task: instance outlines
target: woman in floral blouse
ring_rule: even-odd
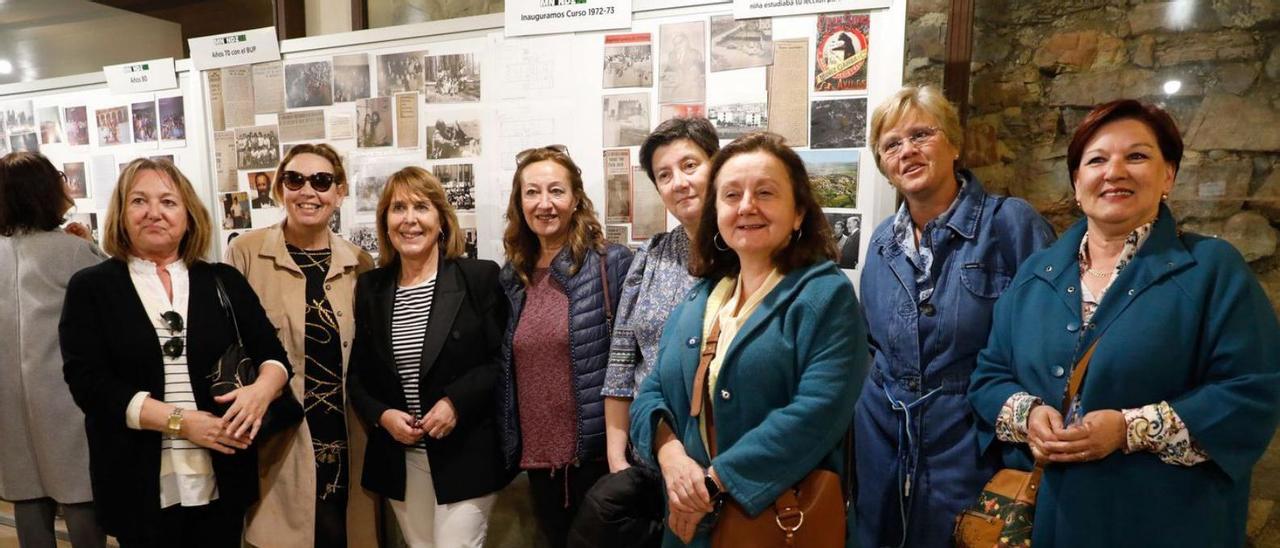
[[[1280,327],[1263,291],[1239,253],[1226,242],[1180,231],[1165,201],[1172,190],[1184,147],[1174,121],[1160,108],[1125,99],[1096,107],[1081,123],[1068,147],[1068,168],[1077,201],[1085,215],[1051,247],[1028,258],[996,306],[991,337],[972,378],[970,399],[976,410],[981,450],[999,450],[1006,466],[1029,469],[1033,459],[1046,463],[1031,541],[1037,546],[1243,546],[1251,471],[1275,432],[1280,386]],[[1078,395],[1060,414],[1072,366],[1096,342],[1096,348]]]
[[[718,137],[713,125],[705,118],[675,118],[662,123],[647,137],[640,150],[640,163],[657,189],[667,210],[680,221],[680,227],[653,236],[635,255],[624,284],[616,318],[604,388],[608,463],[611,473],[629,468],[627,454],[630,404],[635,392],[654,366],[663,327],[670,313],[697,281],[688,271],[689,243],[697,228],[708,178],[710,159],[719,149]]]

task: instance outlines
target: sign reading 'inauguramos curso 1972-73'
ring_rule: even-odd
[[[839,11],[854,11],[887,8],[892,4],[893,0],[734,0],[734,18],[739,19],[745,19],[832,12]]]
[[[632,0],[507,0],[505,4],[505,33],[507,37],[516,36],[614,29],[630,27],[632,19]]]

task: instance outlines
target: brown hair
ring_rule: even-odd
[[[182,199],[187,218],[187,229],[179,245],[179,256],[184,263],[189,265],[203,258],[208,252],[212,236],[212,223],[208,212],[187,177],[170,162],[164,159],[137,158],[126,165],[118,179],[110,200],[103,230],[103,249],[114,258],[127,261],[132,247],[126,228],[125,215],[128,197],[140,172],[149,170],[167,176]]]
[[[316,144],[306,143],[300,143],[292,146],[281,160],[277,168],[272,186],[271,196],[278,203],[283,204],[283,195],[284,191],[283,180],[283,174],[290,161],[301,154],[314,154],[327,160],[333,167],[334,183],[340,196],[346,196],[347,190],[347,182],[345,170],[340,156],[334,148],[325,143]]]
[[[0,158],[0,236],[12,236],[19,232],[34,231],[52,231],[62,223],[64,215],[75,203],[67,193],[62,174],[41,154],[28,152],[14,152]]]
[[[503,240],[506,258],[511,264],[523,283],[528,284],[538,259],[540,243],[535,233],[530,229],[522,208],[522,174],[526,167],[541,161],[552,161],[568,170],[571,191],[578,204],[569,220],[569,233],[567,242],[572,258],[571,274],[575,274],[582,264],[588,250],[603,251],[605,244],[603,231],[594,211],[593,204],[585,192],[580,169],[566,153],[550,148],[529,150],[520,160],[512,182],[512,190],[506,215],[507,223]]]
[[[707,118],[699,117],[682,118],[678,117],[664,121],[647,136],[639,151],[639,160],[642,168],[646,173],[651,181],[657,184],[652,164],[653,157],[658,148],[686,138],[701,149],[709,159],[719,150],[719,140],[715,127]]]
[[[458,228],[458,221],[454,209],[447,199],[445,189],[436,177],[421,167],[412,166],[401,169],[389,177],[383,189],[376,208],[376,222],[379,250],[378,266],[387,266],[396,262],[399,257],[398,251],[391,245],[387,217],[388,211],[397,192],[402,192],[411,196],[425,197],[437,211],[440,224],[440,241],[438,245],[442,245],[446,258],[453,259],[461,256],[466,252],[463,231]]]
[[[964,136],[955,106],[934,86],[927,85],[919,87],[908,86],[901,89],[878,105],[873,112],[870,124],[870,146],[878,169],[883,173],[882,161],[879,141],[884,131],[894,126],[904,117],[914,111],[922,112],[932,118],[947,139],[958,150],[963,150]]]
[[[1076,174],[1083,156],[1085,147],[1098,131],[1108,123],[1124,119],[1131,119],[1141,122],[1151,129],[1157,140],[1157,144],[1166,162],[1173,166],[1175,176],[1178,171],[1183,154],[1183,142],[1176,124],[1170,115],[1160,107],[1130,99],[1122,99],[1098,105],[1087,115],[1076,129],[1067,149],[1067,163],[1070,182],[1074,188]]]
[[[758,152],[767,153],[780,161],[788,174],[797,210],[803,217],[798,237],[777,251],[772,258],[775,265],[783,273],[824,260],[835,260],[838,256],[830,225],[826,221],[814,194],[802,159],[788,146],[780,135],[767,132],[757,132],[739,138],[722,148],[712,159],[708,197],[705,201],[692,247],[689,271],[694,276],[715,279],[738,274],[740,267],[739,258],[733,249],[721,250],[714,244],[719,234],[717,220],[717,178],[724,165],[735,156]]]

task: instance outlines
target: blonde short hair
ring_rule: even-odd
[[[348,191],[346,174],[340,155],[333,147],[326,143],[313,144],[309,143],[301,143],[292,146],[281,160],[277,167],[271,189],[271,195],[277,203],[284,204],[284,179],[283,175],[286,170],[286,166],[296,157],[303,154],[312,154],[323,158],[333,166],[334,185],[339,196],[346,196]]]
[[[910,113],[919,112],[932,118],[944,135],[957,150],[962,150],[964,138],[956,108],[936,87],[929,85],[919,87],[910,86],[902,88],[875,108],[871,118],[870,146],[877,166],[883,173],[881,153],[879,144],[881,135]]]
[[[110,200],[104,225],[102,245],[105,251],[114,258],[127,261],[132,252],[132,245],[126,228],[125,215],[128,197],[141,171],[154,171],[168,178],[182,199],[187,218],[187,230],[179,245],[179,256],[187,266],[207,256],[212,237],[212,222],[208,212],[189,180],[169,160],[159,159],[138,158],[127,164],[120,174]]]
[[[391,265],[398,257],[398,251],[391,245],[387,220],[387,215],[393,199],[398,192],[426,198],[438,212],[440,227],[440,243],[443,247],[446,258],[453,259],[462,256],[465,252],[465,236],[460,228],[454,209],[447,199],[446,192],[443,186],[436,177],[422,168],[410,166],[400,170],[390,176],[382,191],[376,210],[376,222],[379,250],[379,266]]]

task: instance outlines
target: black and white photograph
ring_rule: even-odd
[[[342,102],[349,102],[370,97],[370,83],[369,58],[367,54],[339,55],[333,57],[333,99],[335,103]]]
[[[426,158],[431,159],[447,159],[479,156],[481,148],[480,123],[475,115],[444,117],[438,118],[426,127]]]
[[[357,146],[362,148],[392,146],[392,97],[375,97],[366,99],[361,99],[356,102]]]
[[[653,69],[651,35],[647,33],[631,33],[605,36],[603,71],[603,88],[651,87],[653,83]]]
[[[279,163],[280,145],[277,126],[270,125],[241,128],[235,129],[235,145],[237,157],[237,164],[239,169],[272,169]]]
[[[251,228],[250,201],[247,192],[232,192],[220,194],[221,216],[221,225],[223,229],[240,229]]]
[[[101,109],[96,109],[95,114],[98,137],[97,146],[110,146],[131,143],[128,107],[120,106]]]
[[[356,213],[372,213],[376,212],[378,202],[387,178],[385,176],[369,175],[361,175],[355,178],[354,185],[354,191],[356,202]]]
[[[481,75],[478,55],[470,53],[452,54],[425,57],[423,74],[424,82],[422,90],[426,103],[452,103],[475,102],[480,101],[481,83]]]
[[[705,24],[702,20],[690,22],[666,24],[660,26],[660,47],[661,63],[659,103],[695,103],[704,101],[706,84],[705,59]]]
[[[246,173],[248,187],[254,196],[251,202],[251,207],[254,209],[277,207],[277,202],[271,197],[271,190],[274,172],[272,171],[258,171]]]
[[[9,143],[11,152],[39,152],[39,139],[37,133],[32,132],[17,134],[10,134],[9,139]]]
[[[64,116],[67,144],[71,146],[84,146],[90,143],[88,128],[87,108],[84,106],[76,106],[64,109]]]
[[[131,103],[131,118],[132,122],[133,138],[136,143],[142,143],[155,142],[157,138],[156,109],[154,101]]]
[[[711,60],[711,70],[715,72],[770,65],[773,63],[772,18],[764,18],[735,20],[732,15],[711,16],[710,28]]]
[[[866,146],[867,116],[867,101],[865,97],[811,102],[811,120],[810,147],[814,149],[827,148],[854,148]]]
[[[37,116],[39,125],[40,145],[58,144],[62,142],[62,125],[58,106],[48,106],[37,109]]]
[[[822,208],[856,208],[859,176],[859,150],[835,150],[804,150],[796,151],[804,162],[815,197]]]
[[[423,82],[423,59],[426,53],[425,51],[410,52],[378,55],[377,60],[378,83],[377,92],[378,96],[389,96],[393,94],[421,90]]]
[[[861,233],[861,214],[844,212],[824,211],[824,215],[832,229],[832,235],[839,252],[838,265],[844,269],[857,269],[859,262],[860,243]]]
[[[84,162],[69,162],[63,164],[63,171],[69,196],[74,199],[84,199],[90,197],[88,190],[88,182]]]
[[[379,254],[378,241],[376,225],[372,223],[360,223],[352,226],[346,239],[372,255],[375,261]]]
[[[4,104],[0,114],[0,129],[7,129],[9,134],[35,132],[37,129],[32,102],[28,101],[16,101]]]
[[[445,188],[447,200],[458,211],[475,211],[475,192],[473,164],[450,164],[448,165],[437,165],[432,168],[433,173]]]
[[[708,117],[716,128],[719,139],[735,139],[752,132],[768,130],[768,112],[767,103],[735,103],[733,104],[715,105],[708,108]]]
[[[185,141],[185,124],[184,101],[182,96],[174,96],[172,97],[162,97],[157,100],[160,129],[160,140],[165,141]]]
[[[634,94],[608,95],[603,97],[602,115],[603,147],[640,146],[651,129],[650,122],[650,102],[648,93],[632,93]]]
[[[286,107],[290,109],[333,105],[333,88],[332,67],[329,60],[285,65]]]

